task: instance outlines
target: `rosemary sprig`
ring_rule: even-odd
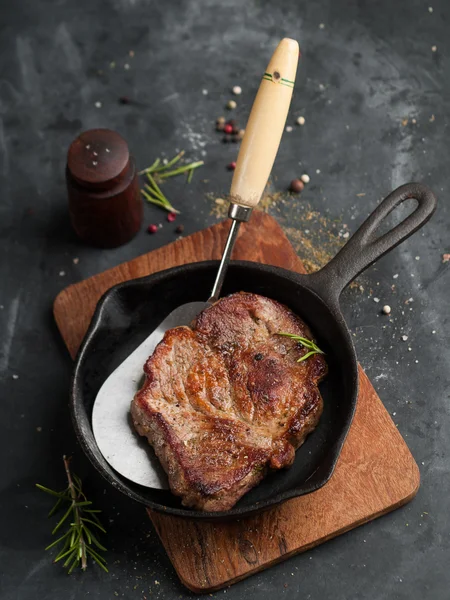
[[[173,212],[179,214],[179,210],[175,209],[167,198],[162,192],[152,175],[149,171],[146,175],[148,182],[141,191],[142,195],[150,202],[170,212]]]
[[[102,511],[91,508],[92,502],[88,501],[82,489],[82,483],[80,478],[70,472],[70,459],[64,455],[63,459],[68,485],[65,490],[58,492],[38,484],[35,485],[40,490],[58,499],[48,515],[52,516],[63,507],[66,508],[64,514],[52,531],[52,535],[56,534],[66,522],[69,526],[65,533],[46,547],[46,551],[61,543],[63,544],[53,562],[56,563],[65,558],[64,566],[71,573],[75,567],[79,565],[83,571],[87,568],[88,555],[105,571],[108,572],[105,559],[98,551],[106,551],[105,547],[99,542],[93,531],[98,530],[107,533],[96,514]]]
[[[163,163],[159,157],[147,168],[139,172],[139,175],[147,175],[148,182],[141,191],[142,194],[147,201],[160,207],[170,212],[180,213],[175,209],[167,198],[162,192],[158,185],[168,178],[186,173],[187,175],[187,183],[191,182],[193,176],[194,170],[203,165],[204,161],[197,161],[171,169],[184,156],[185,152],[181,151],[176,156],[166,163]]]
[[[311,356],[317,354],[325,354],[315,343],[315,342],[306,338],[293,334],[283,332],[279,332],[278,335],[284,336],[294,340],[302,344],[306,348],[311,350],[297,360],[297,362],[301,362],[305,360]]]
[[[205,161],[198,161],[187,164],[170,171],[168,170],[172,167],[184,156],[185,152],[181,151],[176,156],[166,163],[162,163],[161,159],[157,158],[151,166],[142,170],[137,174],[142,175],[150,173],[155,175],[156,179],[166,179],[170,177],[185,173],[192,177],[191,173],[196,169],[203,165]]]
[[[152,173],[159,172],[166,170],[175,164],[181,159],[185,152],[181,150],[175,157],[165,164],[164,163],[160,166],[161,162],[161,158],[157,158],[151,166],[139,172],[138,174],[141,175],[148,173]]]

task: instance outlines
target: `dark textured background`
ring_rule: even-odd
[[[70,142],[81,130],[99,126],[114,128],[126,137],[141,168],[158,156],[184,148],[190,157],[207,161],[188,188],[181,181],[167,184],[188,234],[216,221],[206,192],[223,195],[232,179],[224,166],[236,156],[236,145],[224,146],[214,131],[214,120],[222,111],[232,85],[239,84],[244,89],[236,114],[244,123],[261,75],[278,40],[286,35],[299,39],[303,54],[290,120],[303,113],[307,125],[285,134],[274,170],[273,190],[282,190],[294,175],[308,172],[312,179],[301,197],[282,203],[274,213],[293,238],[297,227],[303,236],[306,205],[330,221],[340,219],[353,231],[383,195],[406,180],[423,180],[435,190],[441,204],[431,223],[360,278],[365,291],[354,288],[343,296],[344,311],[353,330],[360,359],[420,465],[422,484],[417,498],[406,507],[217,594],[232,598],[282,597],[312,599],[448,599],[450,594],[449,447],[450,440],[448,311],[449,265],[442,262],[442,254],[449,251],[448,167],[449,161],[449,5],[446,0],[360,1],[173,0],[17,1],[0,4],[0,245],[0,451],[1,463],[0,522],[0,583],[2,599],[149,598],[191,597],[181,586],[143,510],[105,485],[77,448],[68,415],[67,402],[71,363],[51,318],[52,300],[63,287],[175,239],[174,228],[155,207],[145,207],[145,223],[162,222],[165,227],[152,237],[142,231],[129,245],[103,252],[80,245],[69,230],[64,181],[65,153]],[[95,568],[68,577],[43,549],[49,541],[50,524],[45,517],[51,499],[33,489],[35,481],[57,487],[65,484],[61,454],[73,452],[77,469],[108,523],[109,576]],[[116,100],[126,94],[140,103],[121,107]],[[392,305],[392,320],[378,314],[384,302]],[[298,245],[301,258],[309,258],[304,246]]]

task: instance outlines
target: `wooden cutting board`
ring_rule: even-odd
[[[364,372],[360,366],[360,390],[355,418],[333,476],[329,483],[315,493],[285,503],[258,516],[227,523],[201,523],[147,511],[181,581],[194,592],[211,592],[306,550],[403,505],[415,496],[420,480],[418,467],[404,441]],[[71,356],[75,357],[99,298],[111,286],[129,279],[140,277],[177,265],[220,257],[229,225],[221,223],[68,287],[59,294],[54,303],[54,316]],[[279,266],[304,273],[304,268],[281,228],[273,218],[263,212],[255,211],[249,224],[243,226],[232,258],[256,261]]]

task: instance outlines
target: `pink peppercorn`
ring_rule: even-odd
[[[157,232],[158,228],[158,226],[154,224],[150,224],[147,229],[148,233],[153,234]]]
[[[302,180],[298,179],[295,179],[291,181],[290,186],[290,190],[295,193],[300,193],[302,192],[304,188],[304,184]]]
[[[233,131],[233,126],[229,123],[224,126],[223,130],[225,134],[231,134]]]
[[[176,213],[172,212],[168,214],[167,219],[168,222],[173,222],[176,218]]]
[[[234,161],[230,163],[229,163],[228,167],[227,165],[228,170],[235,170],[236,166],[236,162]]]

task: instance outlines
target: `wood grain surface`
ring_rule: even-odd
[[[181,581],[194,592],[211,592],[306,550],[403,505],[415,496],[420,482],[419,470],[409,450],[364,372],[360,366],[360,390],[356,415],[333,476],[328,484],[312,494],[289,501],[258,516],[227,523],[200,523],[147,511]],[[54,302],[54,317],[71,355],[75,356],[99,298],[112,285],[133,278],[140,277],[177,265],[220,257],[228,227],[225,222],[216,225],[67,288],[60,293]],[[276,221],[265,213],[257,211],[243,228],[237,242],[233,257],[237,259],[253,260],[305,272],[301,262]]]
[[[141,229],[143,217],[143,206],[134,159],[130,155],[127,143],[117,132],[106,129],[91,129],[82,133],[71,143],[67,157],[66,180],[69,204],[69,212],[73,228],[80,239],[89,245],[105,248],[117,247],[131,240]]]

